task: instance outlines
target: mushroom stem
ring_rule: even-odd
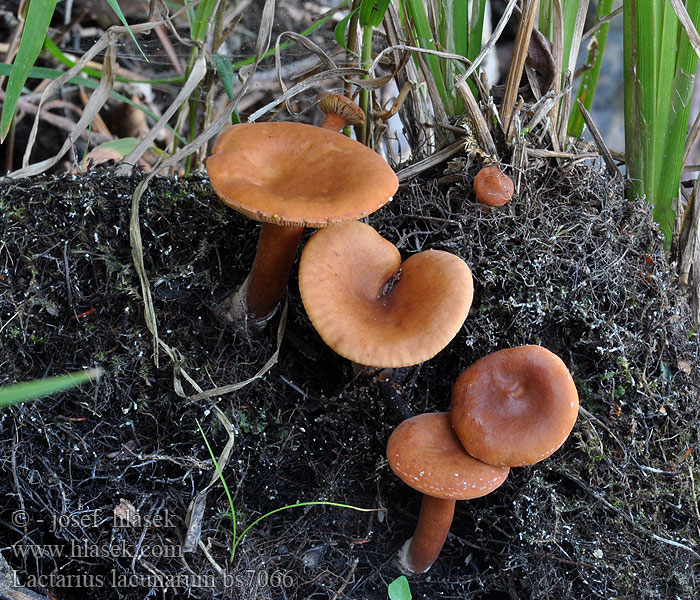
[[[399,552],[399,565],[404,571],[410,574],[424,573],[433,565],[443,546],[453,519],[455,507],[455,500],[438,498],[424,495],[421,506],[418,522],[413,537],[406,542]]]
[[[301,236],[304,230],[304,226],[280,226],[266,222],[262,224],[256,255],[252,268],[247,278],[235,294],[226,298],[222,304],[221,311],[224,318],[230,321],[235,321],[249,316],[261,322],[272,316],[286,288]]]
[[[348,124],[346,120],[342,117],[336,114],[332,113],[327,113],[321,125],[322,128],[328,129],[337,132],[341,131]]]

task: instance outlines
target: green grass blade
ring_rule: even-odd
[[[569,65],[570,59],[571,48],[573,41],[579,4],[579,0],[564,0],[562,4],[563,12],[564,36],[562,63],[562,78],[568,69],[573,72],[575,65]]]
[[[675,216],[672,204],[678,192],[689,113],[697,59],[689,40],[669,2],[665,0],[652,0],[648,2],[632,2],[628,0],[624,3],[623,19],[624,31],[626,156],[627,172],[632,185],[628,193],[632,197],[644,195],[652,207],[654,218],[663,233],[669,247],[672,240]],[[689,0],[686,5],[691,19],[696,25],[700,18],[700,0]]]
[[[151,111],[143,105],[136,102],[118,92],[111,90],[110,96],[141,111],[156,122],[160,117]],[[61,71],[43,67],[32,67],[29,72],[27,78],[48,79],[56,79],[65,73]],[[99,82],[93,79],[80,77],[73,77],[66,82],[72,85],[83,86],[93,90],[97,89]],[[10,74],[12,66],[5,63],[0,63],[0,76],[6,76]],[[175,132],[170,126],[166,126],[181,142],[185,142],[184,138]]]
[[[663,147],[662,166],[659,170],[657,186],[653,209],[654,218],[664,233],[667,243],[671,243],[675,217],[673,206],[674,198],[678,195],[684,150],[697,64],[697,56],[684,29],[678,23],[679,35],[677,64],[671,88],[673,94],[665,94],[670,97],[667,131]],[[700,0],[694,0],[687,3],[689,15],[696,29],[700,23]]]
[[[71,68],[78,63],[62,51],[51,38],[46,37],[44,41],[44,49],[59,62]],[[153,85],[158,84],[180,84],[184,82],[185,76],[177,76],[168,78],[140,79],[129,78],[117,75],[114,80],[125,83],[144,83]],[[98,79],[103,75],[100,70],[86,66],[81,69],[81,72]]]
[[[359,23],[360,27],[365,27],[371,25],[371,15],[374,8],[374,0],[362,0],[360,5],[359,18]]]
[[[194,15],[194,21],[191,28],[192,40],[199,42],[203,42],[208,28],[210,24],[211,17],[217,4],[217,0],[205,0],[200,3]]]
[[[372,26],[376,28],[380,26],[383,20],[391,0],[378,0],[372,18]]]
[[[672,202],[677,193],[677,183],[675,189],[664,189],[661,184],[664,179],[674,180],[676,170],[680,178],[680,164],[674,164],[673,157],[666,154],[668,141],[670,141],[669,128],[671,120],[672,100],[675,100],[678,90],[673,88],[679,47],[680,24],[669,2],[665,2],[657,14],[661,21],[661,35],[657,52],[656,83],[656,99],[654,127],[651,133],[651,166],[646,174],[647,180],[645,184],[648,200],[653,206],[654,219],[659,225],[669,243],[672,236],[674,217]],[[682,155],[677,160],[682,160]]]
[[[623,12],[623,19],[625,110],[625,131],[627,172],[631,183],[630,196],[643,196],[647,191],[647,181],[653,170],[653,133],[656,129],[656,97],[658,56],[660,49],[660,27],[658,15],[660,4],[658,0],[640,3],[633,0],[626,0]]]
[[[363,508],[347,504],[328,501],[307,501],[283,506],[266,513],[254,520],[235,540],[232,551],[231,560],[232,560],[237,547],[247,533],[263,520],[277,513],[287,510],[295,508],[311,506],[328,506],[349,509],[361,512],[373,512],[383,509]]]
[[[552,40],[553,34],[553,0],[541,0],[539,11],[538,30],[549,39]]]
[[[148,62],[148,58],[141,48],[124,16],[123,12],[119,5],[118,0],[106,0],[114,11],[121,22],[127,29],[132,40],[134,42],[145,61]]]
[[[642,195],[642,181],[640,177],[640,166],[642,162],[641,123],[638,98],[639,90],[637,71],[638,56],[637,45],[636,13],[637,9],[636,3],[628,1],[624,6],[623,15],[623,78],[625,137],[625,154],[627,174],[630,182],[629,195],[633,197]]]
[[[196,19],[196,15],[195,10],[190,1],[187,5],[186,12],[190,29],[190,38],[193,39],[194,37],[194,30]]]
[[[405,0],[405,5],[406,11],[414,26],[416,41],[421,48],[435,50],[434,35],[430,27],[424,3],[420,0]],[[438,58],[434,55],[426,54],[423,58],[434,79],[440,97],[447,112],[451,114],[451,106],[450,97],[447,91],[445,83]]]
[[[466,57],[469,57],[469,43],[470,35],[469,24],[469,0],[454,0],[452,8],[453,53]],[[476,2],[481,2],[481,0],[476,0]]]
[[[362,33],[360,45],[360,67],[364,69],[369,69],[371,63],[372,55],[373,28],[368,24],[361,28]],[[359,95],[359,105],[364,114],[368,115],[370,95],[370,90],[361,87]],[[368,146],[369,138],[369,119],[366,119],[359,130],[358,141]],[[363,79],[369,79],[369,74],[360,76]]]
[[[314,501],[302,502],[283,506],[266,513],[254,520],[247,528],[237,535],[237,521],[235,507],[229,488],[219,465],[216,457],[202,428],[198,421],[197,424],[215,468],[218,476],[224,488],[232,515],[233,525],[233,541],[230,558],[230,562],[234,559],[236,550],[245,535],[259,523],[270,516],[283,511],[299,507],[323,505],[350,509],[362,512],[370,512],[382,509],[371,509],[356,507],[352,505],[328,501]]]
[[[129,154],[138,145],[140,141],[138,138],[130,137],[125,137],[105,142],[96,146],[93,151],[105,150],[113,152],[122,158]]]
[[[234,100],[234,81],[235,75],[233,65],[229,57],[218,55],[213,55],[212,58],[220,80],[230,100]],[[232,124],[240,124],[240,115],[236,109],[232,114]]]
[[[470,61],[474,61],[481,51],[483,38],[486,6],[487,0],[473,0],[472,5],[472,15],[469,23],[468,46],[466,56]],[[479,98],[479,92],[475,84],[469,79],[468,84],[475,98]],[[460,107],[464,107],[460,99]]]
[[[468,50],[466,56],[469,60],[473,61],[482,50],[483,33],[485,18],[486,4],[487,0],[474,0],[472,18],[469,24],[469,31]]]
[[[233,538],[234,542],[230,560],[233,560],[235,553],[235,542],[237,538],[237,520],[234,502],[226,481],[221,470],[215,455],[203,430],[200,423],[197,420],[197,425],[203,438],[208,451],[215,467],[218,476],[224,488],[232,515],[233,529]]]
[[[650,189],[649,183],[653,178],[655,154],[654,150],[656,126],[656,106],[658,83],[658,60],[661,49],[661,32],[662,28],[661,9],[661,0],[652,0],[638,4],[636,28],[637,34],[637,52],[638,56],[637,69],[639,113],[640,118],[643,161],[641,180],[645,180],[644,193],[648,193]],[[650,30],[654,32],[651,40],[647,39]]]
[[[32,67],[27,74],[27,79],[55,79],[64,74],[63,72],[58,70],[44,67]],[[12,70],[12,65],[5,63],[0,63],[0,76],[8,76]],[[79,77],[73,77],[67,82],[73,85],[81,85],[84,79]],[[86,80],[95,83],[95,88],[98,83],[93,80]]]
[[[360,9],[360,5],[350,12],[342,19],[337,23],[334,29],[334,35],[336,42],[341,47],[348,53],[354,53],[348,46],[346,42],[349,24],[354,15],[358,13]]]
[[[434,33],[433,39],[437,41],[436,47],[444,49],[448,51],[454,49],[453,37],[451,32],[452,26],[452,0],[432,0],[433,10],[433,17],[431,21]],[[448,81],[448,71],[446,67],[446,61],[439,60],[442,75],[445,81]]]
[[[383,20],[386,11],[391,0],[362,0],[362,1],[359,7],[359,23],[362,28],[369,26],[377,28]]]
[[[44,49],[54,58],[62,64],[71,68],[77,64],[77,62],[68,57],[48,35],[44,40],[43,45]],[[86,66],[81,69],[81,72],[98,79],[101,79],[101,71]]]
[[[94,380],[101,375],[101,369],[90,369],[75,373],[43,379],[35,381],[16,384],[0,388],[0,407],[6,407],[13,404],[39,398],[62,391],[66,390],[86,382]]]
[[[235,75],[233,65],[229,57],[216,54],[212,56],[212,57],[217,73],[227,95],[230,101],[234,99],[234,81]]]
[[[4,141],[15,113],[17,104],[30,70],[40,54],[45,36],[58,0],[32,0],[29,5],[24,29],[17,54],[14,61],[7,85],[5,98],[0,119],[0,142]]]
[[[603,58],[609,27],[609,23],[604,23],[594,35],[586,63],[589,67],[582,75],[576,98],[581,101],[586,109],[590,110],[592,105]],[[568,125],[568,135],[575,137],[581,137],[584,125],[584,120],[577,102],[574,102]],[[611,13],[613,0],[600,0],[597,9],[596,20],[600,20]]]

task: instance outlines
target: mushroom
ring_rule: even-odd
[[[354,221],[318,230],[305,245],[299,265],[299,288],[304,306],[313,325],[326,344],[343,357],[361,365],[381,368],[410,366],[427,360],[444,348],[458,332],[467,316],[472,301],[473,285],[470,268],[458,257],[442,250],[428,250],[415,254],[402,263],[400,254],[396,247],[365,223]]]
[[[347,126],[360,126],[364,124],[365,120],[365,115],[362,109],[354,102],[343,95],[325,92],[321,92],[317,97],[319,109],[326,115],[321,127],[337,132],[342,130]]]
[[[424,573],[431,567],[442,548],[452,522],[456,500],[465,500],[484,496],[497,488],[505,481],[510,469],[486,464],[474,458],[467,453],[452,429],[449,413],[428,413],[415,416],[401,423],[390,436],[387,446],[387,459],[394,473],[410,486],[424,494],[417,525],[413,536],[403,546],[399,552],[399,564],[404,571],[410,573]]]
[[[511,199],[514,192],[514,185],[512,180],[496,165],[491,165],[481,169],[474,179],[474,188],[476,195],[477,201],[483,204],[494,207],[504,205]]]
[[[285,290],[304,226],[323,227],[332,223],[361,218],[376,210],[388,202],[398,187],[396,175],[381,156],[356,141],[321,128],[299,123],[275,122],[233,125],[224,131],[217,141],[206,164],[212,187],[225,204],[253,219],[263,222],[256,255],[251,272],[239,290],[223,302],[222,317],[232,321],[250,316],[262,322],[273,314]]]
[[[526,345],[497,351],[478,360],[459,376],[453,388],[451,411],[454,430],[468,453],[489,464],[514,467],[534,464],[549,456],[560,447],[567,438],[577,418],[579,403],[576,387],[566,366],[559,357],[541,346]]]

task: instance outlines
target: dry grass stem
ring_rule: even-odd
[[[460,97],[464,103],[468,119],[469,119],[475,135],[484,153],[488,155],[492,161],[497,161],[498,152],[492,137],[485,117],[466,82],[459,80],[455,82],[455,87]]]
[[[254,122],[272,110],[280,104],[305,91],[314,88],[327,81],[340,79],[349,81],[353,84],[363,87],[371,87],[376,85],[376,80],[367,79],[363,80],[349,79],[349,78],[367,74],[366,70],[353,67],[340,67],[334,69],[315,74],[289,88],[283,93],[254,112],[248,118],[248,122]]]
[[[397,172],[398,181],[408,181],[414,178],[418,175],[435,167],[443,163],[464,149],[464,141],[458,141],[445,148],[437,151],[431,155],[409,166],[404,168]]]
[[[684,165],[684,169],[688,169],[689,165],[687,165],[688,160],[689,160],[694,147],[700,135],[700,112],[699,112],[689,130],[685,143],[684,153],[682,163]],[[689,169],[693,171],[697,169]]]
[[[201,52],[195,61],[190,72],[189,76],[178,93],[176,97],[169,105],[157,122],[150,130],[147,135],[142,138],[136,148],[125,157],[118,170],[119,175],[129,175],[137,162],[151,146],[157,137],[166,127],[168,123],[176,112],[189,100],[194,92],[198,87],[207,72],[205,52]]]
[[[275,48],[275,72],[277,77],[277,81],[283,93],[288,89],[284,82],[283,71],[283,67],[281,57],[281,43],[284,38],[292,39],[300,44],[315,56],[315,65],[322,64],[327,70],[332,70],[337,68],[335,61],[321,48],[311,40],[306,37],[291,31],[285,31],[276,37]],[[296,113],[285,99],[285,106],[288,112],[294,116]]]
[[[577,100],[578,106],[593,138],[599,152],[603,159],[609,174],[614,179],[623,177],[620,172],[610,152],[605,144],[601,134],[590,114],[580,100]]]
[[[218,469],[212,463],[212,473],[207,485],[198,491],[190,503],[187,510],[186,521],[188,527],[183,544],[183,552],[192,552],[199,544],[201,537],[201,532],[206,504],[207,496],[212,487],[220,482],[219,471],[223,472],[228,464],[235,441],[235,429],[231,422],[216,404],[212,404],[212,411],[219,421],[228,437],[225,445],[217,459]]]
[[[621,5],[602,18],[596,21],[592,27],[583,34],[582,38],[582,42],[586,40],[592,36],[604,25],[611,22],[615,17],[622,13],[623,6]]]
[[[583,160],[594,160],[600,158],[600,154],[593,152],[582,152],[578,153],[566,152],[559,152],[551,150],[546,150],[532,147],[528,147],[527,150],[528,155],[534,158],[545,158],[564,159],[572,161]]]
[[[683,2],[679,0],[670,0],[671,5],[687,35],[690,43],[698,56],[700,57],[700,36],[687,11]]]
[[[529,44],[539,5],[539,0],[526,0],[525,5],[516,36],[513,55],[507,78],[504,97],[501,107],[501,116],[505,130],[509,129],[513,111],[517,98],[519,86],[528,52]]]
[[[567,58],[567,73],[561,73],[564,80],[563,85],[567,92],[559,109],[558,123],[559,141],[561,145],[565,142],[567,129],[571,106],[571,85],[579,54],[580,46],[587,12],[589,3],[589,0],[581,0],[578,2],[576,19],[574,27],[573,37],[570,41],[571,45],[569,55]],[[555,77],[559,76],[555,71]]]
[[[410,93],[415,89],[415,85],[409,81],[405,82],[398,95],[394,100],[390,108],[385,110],[375,110],[374,115],[375,119],[385,120],[386,121],[399,112]]]

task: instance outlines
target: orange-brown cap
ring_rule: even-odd
[[[387,446],[387,459],[394,473],[410,486],[426,495],[445,499],[464,500],[484,496],[500,486],[505,480],[509,472],[509,467],[495,466],[481,462],[468,454],[453,431],[449,413],[428,413],[415,416],[401,423],[390,436]]]
[[[359,126],[365,123],[365,115],[363,110],[354,102],[345,96],[338,94],[323,92],[317,95],[319,109],[326,115],[336,115],[342,122],[341,128],[346,125]]]
[[[511,179],[496,165],[492,165],[481,169],[474,179],[474,188],[476,195],[477,201],[488,206],[501,206],[507,203],[511,198],[514,192],[514,185]]]
[[[493,465],[522,466],[536,463],[550,455],[560,447],[568,436],[577,418],[579,402],[576,388],[568,369],[559,357],[543,347],[532,345],[503,349],[483,357],[466,369],[458,378],[453,389],[451,411],[453,428],[468,452],[480,460]]]
[[[464,261],[455,255],[439,250],[429,250],[413,255],[403,263],[396,247],[365,223],[354,221],[319,230],[308,241],[303,251],[299,267],[299,289],[309,318],[324,341],[339,354],[359,364],[376,367],[399,367],[417,364],[434,356],[457,334],[467,316],[471,304],[473,289],[471,271]]]
[[[300,123],[275,122],[238,124],[227,128],[218,139],[206,164],[212,186],[221,199],[230,207],[254,219],[282,225],[321,227],[334,223],[361,218],[373,212],[390,200],[399,185],[396,175],[380,155],[356,141],[328,130]]]

